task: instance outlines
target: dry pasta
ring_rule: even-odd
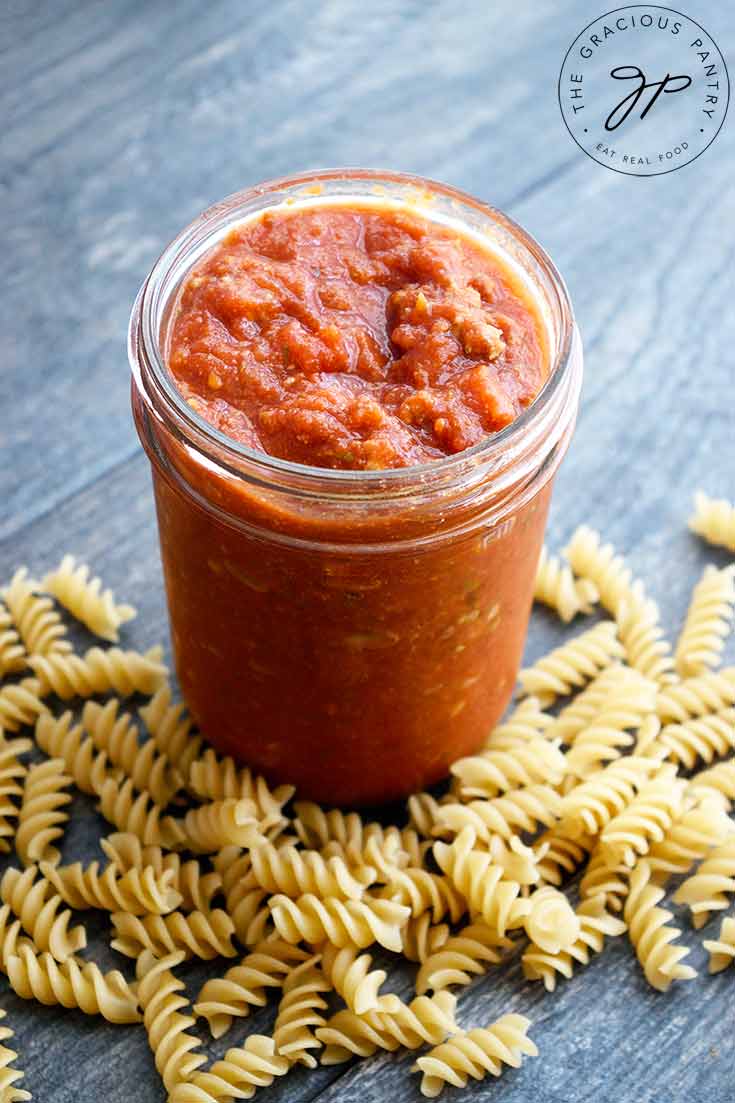
[[[282,938],[295,944],[302,940],[312,943],[328,941],[339,947],[350,945],[362,949],[377,941],[387,949],[399,952],[401,948],[401,928],[409,919],[411,909],[389,900],[343,900],[328,897],[324,899],[308,894],[294,900],[279,893],[271,897],[268,903],[276,929]]]
[[[685,880],[678,889],[673,898],[676,903],[689,905],[694,925],[697,929],[706,923],[712,912],[727,908],[729,903],[728,896],[735,894],[735,834],[731,834],[728,838],[712,849],[694,874]]]
[[[438,1096],[447,1084],[461,1088],[466,1087],[469,1079],[481,1080],[488,1074],[499,1077],[505,1065],[515,1068],[520,1067],[523,1055],[538,1056],[537,1046],[526,1036],[531,1022],[525,1017],[514,1014],[506,1014],[487,1027],[458,1032],[449,1040],[437,1046],[418,1059],[411,1071],[422,1071],[421,1094],[431,1098]]]
[[[401,870],[396,870],[384,893],[389,898],[410,907],[411,917],[415,918],[427,912],[430,914],[432,922],[436,924],[447,916],[454,923],[463,915],[467,907],[465,899],[453,885],[444,877],[422,868],[411,867]]]
[[[513,944],[508,938],[499,936],[494,929],[483,922],[475,921],[447,939],[444,944],[425,958],[417,975],[416,990],[419,995],[431,991],[438,992],[455,985],[468,985],[474,977],[485,974],[489,966],[502,964]]]
[[[174,849],[180,849],[187,840],[187,836],[178,821],[171,816],[163,815],[160,807],[154,803],[148,793],[142,792],[136,796],[132,780],[128,778],[122,782],[108,776],[99,791],[99,811],[118,831],[134,833],[145,846],[149,844]]]
[[[188,812],[183,822],[183,834],[188,848],[197,853],[212,853],[224,847],[232,845],[250,847],[261,839],[261,825],[257,817],[257,810],[254,802],[244,799],[229,798],[202,805]]]
[[[41,867],[43,874],[62,899],[76,910],[94,908],[109,911],[124,911],[134,915],[156,914],[161,915],[171,912],[181,904],[182,896],[173,886],[175,874],[172,869],[159,874],[150,866],[141,869],[133,868],[122,874],[114,864],[109,864],[100,871],[100,862],[94,861],[84,868],[79,862],[66,866],[53,867],[42,862]]]
[[[675,980],[689,980],[696,976],[696,970],[682,963],[682,959],[690,952],[686,946],[673,944],[680,934],[678,929],[667,924],[672,917],[670,912],[657,906],[664,896],[664,890],[651,883],[650,869],[645,859],[635,867],[630,876],[630,890],[625,904],[624,915],[630,939],[649,984],[660,991],[666,991]]]
[[[723,756],[735,748],[735,708],[729,708],[709,715],[690,719],[682,723],[671,723],[663,727],[658,737],[659,743],[668,750],[668,760],[691,770],[700,763],[710,764],[716,757]]]
[[[500,937],[504,936],[507,930],[521,926],[530,911],[531,906],[528,900],[521,897],[521,886],[516,882],[505,880],[502,867],[496,864],[489,853],[475,849],[477,840],[474,830],[468,826],[461,831],[451,845],[438,841],[434,847],[434,856],[439,866],[463,896],[471,910],[480,915],[486,924]]]
[[[111,765],[119,769],[130,779],[137,790],[149,792],[153,800],[161,806],[166,806],[183,786],[183,778],[164,753],[159,752],[152,739],[140,745],[137,728],[129,715],[117,713],[119,702],[113,698],[103,706],[93,701],[87,701],[82,713],[82,723],[98,750],[105,753]]]
[[[665,688],[659,695],[657,702],[657,712],[662,721],[682,723],[692,718],[705,716],[713,712],[717,712],[735,704],[735,667],[729,667],[720,671],[710,672],[687,679],[678,684]]]
[[[541,782],[554,786],[560,783],[566,771],[565,759],[557,744],[540,737],[508,750],[487,750],[478,754],[460,759],[451,766],[451,773],[456,780],[453,790],[463,801],[475,798],[491,798],[514,789]]]
[[[647,860],[655,882],[665,884],[672,876],[687,874],[695,863],[708,855],[710,851],[724,843],[725,839],[735,831],[735,826],[725,812],[720,802],[711,796],[705,796],[691,804],[688,796],[683,810],[663,839],[651,847],[647,855]]]
[[[349,1010],[358,1015],[362,1015],[369,1011],[379,1011],[388,1012],[397,1010],[400,1005],[398,997],[392,994],[381,994],[380,989],[387,976],[383,969],[372,969],[372,957],[367,953],[360,953],[355,947],[347,946],[340,949],[327,942],[321,949],[321,969],[332,987],[344,1000]]]
[[[534,600],[542,603],[554,609],[565,623],[569,623],[579,613],[587,614],[592,612],[594,606],[599,599],[599,594],[595,585],[589,579],[576,579],[569,566],[565,564],[556,556],[550,555],[547,548],[543,546],[537,572],[534,589]]]
[[[34,656],[70,653],[72,649],[70,642],[66,639],[67,631],[51,600],[37,594],[40,585],[28,577],[27,568],[20,568],[14,575],[8,586],[2,591],[2,595],[25,648],[29,655]]]
[[[77,565],[73,556],[65,554],[58,568],[46,575],[43,584],[44,590],[53,595],[76,619],[82,623],[95,635],[110,642],[118,642],[120,627],[135,617],[136,611],[133,606],[122,604],[116,606],[111,589],[103,589],[100,578],[90,578],[90,568],[83,564]]]
[[[442,806],[438,813],[436,833],[456,834],[468,826],[472,827],[481,842],[488,842],[492,835],[497,835],[507,840],[523,832],[536,830],[539,825],[549,827],[557,820],[561,806],[561,796],[552,786],[537,784],[518,789],[491,800],[474,800],[466,804],[454,802]]]
[[[735,565],[719,570],[711,565],[706,568],[701,579],[694,589],[687,616],[676,647],[675,658],[677,672],[683,677],[694,676],[717,666],[727,637],[730,633],[735,597]]]
[[[13,1031],[5,1025],[0,1025],[0,1099],[5,1103],[22,1103],[32,1098],[31,1093],[15,1086],[19,1080],[23,1079],[24,1073],[18,1069],[13,1067],[18,1055],[5,1044],[13,1037]],[[0,1008],[0,1021],[6,1017],[6,1011]]]
[[[41,685],[37,678],[26,678],[17,683],[10,683],[0,686],[0,730],[14,732],[23,726],[33,723],[37,716],[48,711],[40,696]]]
[[[193,1072],[206,1062],[206,1054],[195,1051],[200,1047],[199,1039],[188,1031],[195,1021],[192,1016],[181,1012],[189,1006],[186,996],[182,994],[185,987],[172,970],[184,960],[185,954],[175,952],[157,960],[149,950],[144,950],[138,958],[136,969],[138,984],[137,994],[143,1013],[143,1019],[156,1066],[162,1078],[165,1089],[170,1093],[176,1085],[188,1081]]]
[[[718,937],[714,940],[704,940],[703,945],[710,955],[709,966],[709,973],[717,973],[735,963],[735,917],[726,917],[722,921]]]
[[[273,1031],[273,1038],[279,1055],[286,1058],[290,1064],[302,1064],[309,1068],[316,1068],[318,1061],[311,1051],[321,1049],[321,1044],[314,1031],[324,1025],[326,1021],[322,1013],[328,1006],[322,995],[330,990],[330,986],[318,964],[318,955],[296,966],[285,979]]]
[[[663,766],[658,774],[646,782],[625,809],[611,819],[601,832],[600,839],[603,852],[612,863],[621,861],[632,868],[638,859],[648,853],[652,844],[662,841],[682,809],[686,784],[683,779],[675,779],[675,767]]]
[[[68,819],[68,812],[64,810],[73,797],[67,792],[73,780],[64,772],[65,766],[63,759],[50,759],[30,767],[25,778],[14,848],[24,866],[43,860],[56,863],[60,858],[59,851],[51,844],[63,835],[64,826]]]
[[[171,686],[165,681],[156,691],[148,703],[139,710],[140,717],[144,722],[156,746],[176,767],[183,777],[187,778],[191,764],[200,753],[203,742],[201,737],[192,731],[192,722],[186,714],[184,702],[173,702]]]
[[[547,991],[554,991],[558,977],[571,978],[575,965],[587,965],[592,954],[600,953],[604,946],[605,938],[618,936],[625,932],[626,926],[623,921],[607,912],[604,895],[583,900],[576,913],[579,923],[579,933],[574,943],[562,950],[551,952],[532,943],[524,952],[521,959],[524,975],[528,980],[542,980]]]
[[[532,943],[543,951],[554,954],[570,949],[579,937],[580,923],[565,895],[551,885],[542,885],[528,897],[530,907],[523,920],[525,931]]]
[[[97,793],[110,775],[106,754],[97,752],[91,739],[84,736],[81,725],[73,723],[72,713],[68,711],[57,718],[47,713],[38,717],[35,729],[35,738],[38,745],[46,754],[63,761],[65,771],[80,791],[91,795]]]
[[[366,888],[376,879],[376,870],[367,866],[356,867],[352,873],[343,858],[336,856],[325,859],[318,851],[299,850],[293,845],[277,846],[263,839],[250,847],[250,859],[253,876],[261,887],[271,893],[283,893],[292,897],[312,893],[322,897],[329,896],[356,900],[362,898]]]
[[[53,692],[64,701],[79,696],[85,698],[112,691],[124,697],[136,693],[151,694],[164,682],[168,668],[161,662],[162,648],[155,647],[144,653],[112,647],[106,650],[94,646],[82,656],[74,654],[52,654],[31,656],[28,661],[40,684],[40,692],[42,696]]]
[[[275,1078],[286,1074],[291,1067],[290,1062],[276,1053],[275,1043],[271,1037],[254,1034],[248,1037],[242,1047],[232,1048],[206,1072],[195,1071],[189,1080],[175,1086],[170,1094],[168,1103],[216,1103],[235,1098],[251,1098],[257,1088],[271,1084]]]
[[[12,989],[23,999],[35,999],[45,1005],[60,1005],[66,1008],[78,1008],[86,1014],[98,1014],[113,1023],[128,1023],[140,1021],[137,997],[121,973],[116,970],[103,974],[94,962],[78,962],[72,957],[58,964],[50,953],[40,953],[26,943],[17,947],[17,953],[7,960],[7,973]]]
[[[126,912],[116,912],[111,915],[112,923],[116,937],[111,942],[111,946],[126,956],[137,958],[144,950],[148,950],[158,958],[182,950],[187,958],[194,957],[207,961],[219,956],[234,957],[238,953],[232,942],[234,926],[229,916],[221,909],[214,909],[206,913],[196,912],[186,913],[175,911],[164,916],[149,914],[139,917]]]
[[[27,773],[26,767],[20,760],[20,756],[30,750],[32,744],[30,740],[21,738],[6,741],[0,731],[0,853],[7,853],[11,848],[11,843],[15,835],[19,813],[17,799],[23,796],[23,782]]]
[[[587,683],[613,662],[624,655],[624,650],[618,638],[616,624],[604,621],[594,627],[585,631],[540,659],[533,666],[521,670],[518,677],[523,693],[537,697],[543,706],[550,704],[559,696],[564,696]]]
[[[354,1055],[366,1057],[381,1049],[393,1051],[402,1046],[408,1049],[415,1049],[426,1043],[435,1044],[456,1030],[455,1015],[456,999],[450,993],[443,991],[431,997],[419,995],[407,1005],[402,1003],[396,1011],[390,1013],[371,1011],[359,1016],[348,1010],[339,1011],[322,1027],[316,1030],[317,1037],[325,1046],[321,1064],[332,1065],[344,1062]]]
[[[70,909],[62,907],[62,897],[53,893],[52,886],[42,877],[38,878],[38,867],[32,865],[22,872],[12,867],[7,869],[0,880],[0,898],[16,915],[38,950],[50,952],[57,961],[62,962],[87,945],[86,931],[81,925],[70,927],[73,917]]]
[[[2,602],[0,602],[0,679],[9,673],[13,673],[24,669],[27,661],[27,653],[18,633],[13,626],[13,621],[9,612]]]
[[[691,530],[701,536],[707,541],[712,544],[724,547],[735,553],[735,506],[726,499],[715,499],[708,496],[700,490],[695,495],[695,511],[689,522]]]
[[[410,917],[401,931],[401,952],[406,959],[413,962],[422,963],[446,943],[450,935],[450,929],[447,923],[432,924],[429,913],[424,913],[414,919]]]
[[[110,863],[115,865],[122,875],[135,869],[141,871],[150,866],[159,878],[170,872],[171,877],[169,891],[173,890],[181,896],[181,908],[185,911],[209,911],[212,898],[223,889],[222,877],[216,870],[205,873],[198,861],[194,859],[184,861],[178,853],[164,851],[160,846],[144,846],[136,835],[119,831],[100,840],[100,844]]]
[[[208,748],[190,764],[188,772],[188,787],[197,798],[203,801],[216,801],[228,798],[248,799],[254,802],[259,818],[269,823],[276,823],[281,819],[282,807],[294,794],[294,786],[282,785],[272,791],[264,778],[253,774],[247,767],[238,766],[231,757],[219,757],[212,748]]]

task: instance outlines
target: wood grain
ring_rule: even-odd
[[[662,605],[666,627],[673,635],[683,618],[689,590],[706,561],[726,561],[685,531],[694,488],[735,496],[733,242],[735,137],[727,125],[706,155],[685,170],[649,180],[617,176],[584,158],[565,133],[556,102],[556,76],[568,43],[596,11],[578,0],[549,5],[428,2],[235,3],[30,3],[4,4],[0,19],[4,247],[0,256],[0,323],[5,339],[0,381],[0,580],[22,561],[41,572],[68,550],[87,559],[140,613],[125,637],[142,648],[168,634],[148,472],[130,423],[124,337],[130,303],[158,250],[200,207],[238,187],[288,171],[324,164],[384,164],[448,180],[507,209],[545,243],[568,280],[586,346],[586,381],[577,434],[557,482],[549,535],[556,546],[584,519],[622,547]],[[732,1093],[732,977],[703,977],[662,997],[646,987],[624,938],[552,996],[522,981],[512,967],[472,986],[460,1003],[461,1023],[476,1026],[509,1009],[529,1013],[542,1057],[466,1098],[613,1103],[723,1103]],[[164,1098],[141,1027],[121,1027],[24,1003],[1,985],[0,1002],[11,1014],[30,1089],[41,1103],[93,1099],[161,1103]],[[409,1059],[386,1056],[355,1066],[295,1073],[263,1095],[267,1100],[339,1102],[418,1099]],[[71,859],[96,857],[100,822],[90,802],[80,797],[64,854]],[[714,34],[726,58],[734,53],[735,28],[718,6],[698,0],[685,8]],[[527,651],[529,660],[562,637],[558,625],[542,612],[535,614]],[[273,1006],[234,1028],[228,1043],[272,1025]],[[94,956],[111,965],[102,920],[89,919]],[[683,923],[695,966],[706,967],[701,942],[717,924],[695,935]],[[408,993],[411,971],[400,967],[394,984]],[[192,995],[211,966],[190,974]]]

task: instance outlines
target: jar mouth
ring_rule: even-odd
[[[244,462],[252,475],[267,482],[285,478],[297,481],[305,492],[370,495],[374,491],[399,494],[423,485],[456,480],[476,468],[507,468],[510,456],[527,450],[529,433],[557,411],[561,394],[569,388],[575,320],[564,279],[542,246],[508,215],[450,185],[392,170],[332,168],[282,177],[234,193],[203,211],[169,243],[157,260],[136,299],[131,316],[128,340],[129,359],[135,383],[148,405],[177,434],[220,468],[224,465],[234,474],[242,475]],[[521,256],[543,280],[547,311],[555,315],[555,348],[549,339],[550,370],[544,385],[529,406],[508,425],[458,453],[407,467],[364,470],[331,469],[283,459],[230,438],[196,412],[181,395],[169,370],[162,349],[161,332],[172,313],[181,285],[195,262],[233,226],[274,208],[291,209],[295,204],[364,201],[370,193],[389,208],[408,207],[437,222],[452,221],[466,230],[468,211],[485,224],[488,243],[494,240],[489,228],[520,247]],[[437,203],[450,212],[442,217],[431,205]]]

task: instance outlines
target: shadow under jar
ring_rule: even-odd
[[[236,194],[206,211],[167,247],[138,295],[131,319],[129,349],[133,373],[132,404],[138,433],[151,461],[176,671],[191,713],[210,743],[275,780],[295,783],[300,796],[345,806],[396,799],[445,777],[452,761],[477,749],[502,714],[513,691],[525,638],[554,474],[566,450],[575,423],[582,373],[582,350],[566,290],[551,260],[532,238],[503,214],[447,186],[399,174],[334,169],[285,179]],[[178,297],[190,270],[229,230],[265,211],[352,201],[408,210],[470,236],[500,257],[522,279],[539,312],[548,345],[549,377],[535,400],[509,426],[456,454],[418,465],[376,470],[336,470],[290,462],[243,445],[206,422],[183,398],[165,364]]]

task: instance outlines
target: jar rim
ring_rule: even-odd
[[[526,437],[528,429],[540,422],[568,383],[573,364],[574,314],[565,282],[550,256],[531,234],[507,214],[453,186],[424,177],[398,171],[344,167],[315,170],[280,177],[234,192],[204,210],[175,236],[163,250],[140,289],[132,310],[128,338],[128,354],[136,386],[151,402],[150,384],[160,404],[153,403],[159,416],[165,411],[165,420],[176,425],[177,434],[206,454],[210,446],[214,463],[239,471],[243,460],[262,477],[295,477],[304,488],[329,494],[329,490],[400,492],[419,483],[430,483],[462,475],[479,464],[492,467]],[[193,410],[176,386],[160,346],[160,293],[165,281],[180,255],[204,227],[214,226],[218,236],[247,217],[227,217],[245,203],[289,189],[305,188],[305,198],[317,200],[319,186],[340,181],[378,185],[383,183],[413,190],[423,197],[439,197],[463,207],[469,207],[510,235],[543,271],[556,299],[560,329],[558,350],[550,349],[550,371],[545,383],[532,402],[511,423],[460,452],[415,465],[394,468],[346,470],[321,467],[283,459],[233,439]],[[393,196],[385,200],[386,206],[400,206],[400,200]],[[141,352],[149,369],[144,380],[141,371]],[[258,213],[281,204],[265,204]],[[354,192],[355,202],[367,197]],[[206,248],[216,241],[215,232]],[[431,215],[422,209],[420,213],[430,219]],[[176,297],[170,294],[166,306]]]

